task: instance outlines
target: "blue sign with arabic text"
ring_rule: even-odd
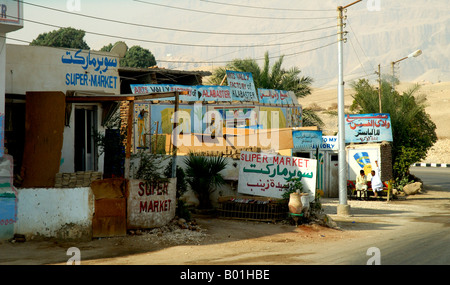
[[[295,130],[291,132],[293,133],[292,134],[294,149],[297,150],[314,150],[320,147],[322,143],[322,131],[302,130]]]
[[[373,114],[367,114],[345,115],[345,143],[360,143],[379,142],[386,141],[391,142],[393,141],[390,114],[378,113]]]

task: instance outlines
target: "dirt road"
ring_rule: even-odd
[[[200,231],[183,230],[167,231],[154,231],[132,236],[97,239],[87,242],[29,241],[22,243],[13,243],[6,241],[0,243],[0,265],[11,264],[65,264],[72,255],[67,252],[70,247],[77,247],[80,251],[82,265],[102,264],[107,265],[129,264],[156,265],[241,265],[332,264],[366,264],[371,256],[366,253],[369,248],[378,248],[381,252],[381,256],[391,254],[413,236],[427,235],[432,237],[434,233],[450,232],[450,191],[428,189],[426,193],[410,196],[404,199],[387,202],[377,201],[348,201],[351,207],[351,216],[344,217],[335,215],[338,199],[321,199],[324,209],[338,225],[339,230],[315,225],[292,225],[288,223],[267,223],[221,219],[198,216],[196,220],[200,227]]]

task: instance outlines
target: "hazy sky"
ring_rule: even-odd
[[[284,67],[296,66],[319,82],[325,83],[336,78],[337,62],[337,6],[349,4],[355,1],[329,0],[141,0],[28,0],[23,3],[25,21],[23,29],[8,34],[8,43],[27,44],[12,40],[12,38],[30,42],[41,33],[55,30],[61,27],[72,27],[86,31],[85,41],[93,49],[99,49],[103,46],[121,40],[126,42],[128,46],[139,45],[150,50],[155,56],[159,66],[177,69],[191,69],[197,67],[214,67],[236,58],[251,58],[262,59],[266,50],[274,60],[281,55],[285,55]],[[446,27],[450,22],[448,0],[418,0],[414,1],[392,0],[365,0],[349,8],[347,12],[346,28],[348,41],[345,47],[345,71],[348,76],[373,76],[377,65],[381,63],[386,72],[389,68],[390,61],[400,58],[419,48],[424,49],[424,55],[419,59],[402,64],[404,76],[417,77],[431,69],[449,68],[439,64],[443,56],[448,57],[449,36]],[[84,14],[87,18],[72,13]]]
[[[306,8],[301,6],[298,1],[283,1],[281,6],[279,1],[228,1],[174,0],[144,0],[140,1],[126,0],[115,0],[111,1],[101,0],[90,1],[84,0],[50,0],[36,1],[31,0],[23,2],[25,24],[22,30],[9,34],[9,37],[27,41],[31,41],[41,33],[69,26],[87,31],[85,39],[92,49],[98,49],[107,44],[119,40],[124,40],[129,45],[139,44],[150,49],[160,49],[169,50],[174,43],[183,50],[195,49],[202,53],[201,49],[205,49],[209,47],[198,47],[194,45],[212,45],[212,48],[225,45],[238,47],[227,47],[231,53],[248,45],[266,44],[284,38],[286,43],[293,38],[296,42],[295,34],[276,34],[277,32],[296,31],[320,26],[325,22],[329,27],[336,23],[336,6],[327,4],[321,5],[313,4],[317,1],[299,1],[309,3]],[[246,36],[236,36],[231,34],[250,33],[258,30],[258,26],[264,26],[264,32],[273,34],[256,37],[250,35]],[[142,27],[98,19],[91,18],[95,17],[156,27]],[[308,9],[308,11],[273,10],[265,9],[271,7],[281,9]],[[322,35],[318,34],[304,35],[303,39],[314,39]],[[239,6],[223,5],[224,3],[250,6],[259,8]],[[83,14],[91,17],[82,17],[71,14],[71,12]],[[230,35],[213,34],[215,32],[229,32]],[[319,9],[325,11],[309,11],[309,9]],[[30,5],[34,3],[47,8]],[[327,31],[335,33],[337,29],[332,29]],[[272,48],[276,45],[271,45],[264,49]],[[195,31],[191,33],[178,30]],[[9,43],[18,43],[9,39]],[[257,52],[260,57],[264,52]],[[162,54],[156,56],[167,56]]]

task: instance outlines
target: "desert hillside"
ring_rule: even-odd
[[[448,122],[450,118],[448,111],[450,108],[450,82],[431,83],[429,82],[420,82],[419,84],[421,87],[420,92],[427,96],[428,106],[426,110],[437,126],[438,141],[429,152],[427,158],[421,162],[432,163],[450,163],[450,125]],[[333,135],[338,131],[337,120],[337,116],[333,116],[326,113],[329,110],[337,110],[337,88],[333,89],[314,89],[312,95],[306,97],[299,100],[300,104],[305,108],[313,108],[317,110],[325,123],[324,134],[329,135]],[[353,90],[350,89],[345,91],[345,107],[351,106]],[[403,83],[396,89],[401,92],[412,86],[415,83]]]

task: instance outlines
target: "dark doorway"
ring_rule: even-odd
[[[97,145],[95,139],[95,134],[97,131],[97,111],[94,105],[91,107],[77,107],[75,110],[75,155],[74,159],[75,163],[75,171],[98,171],[98,164],[97,160],[98,158]]]

